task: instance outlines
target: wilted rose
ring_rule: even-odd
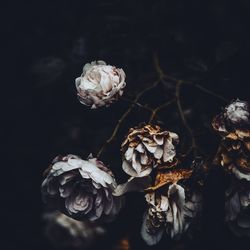
[[[146,176],[150,174],[154,167],[165,168],[171,168],[177,164],[176,153],[176,148],[175,148],[178,143],[178,135],[174,133],[167,131],[162,131],[160,127],[151,125],[147,125],[142,127],[131,128],[121,147],[123,155],[123,162],[122,167],[125,172],[129,175],[133,177],[142,177]]]
[[[95,241],[105,234],[105,229],[102,227],[94,223],[87,220],[82,221],[78,221],[71,218],[57,211],[53,212],[49,212],[45,213],[43,217],[46,223],[45,230],[45,234],[48,239],[58,248],[69,249],[86,249],[93,245]]]
[[[99,219],[110,220],[119,212],[122,204],[122,199],[119,197],[114,197],[112,194],[116,186],[116,182],[110,170],[100,161],[95,158],[90,157],[87,161],[80,158],[74,155],[69,155],[62,157],[56,157],[47,173],[46,177],[42,184],[42,194],[44,199],[48,204],[53,206],[69,216],[76,219],[88,219],[92,221]]]
[[[75,80],[75,81],[79,99],[82,104],[89,106],[93,109],[103,106],[108,106],[119,98],[123,94],[123,90],[126,85],[125,80],[125,74],[123,70],[107,64],[103,61],[93,61],[93,62],[85,64],[82,75]]]
[[[240,131],[246,129],[244,128],[249,129],[250,121],[250,115],[249,106],[247,102],[236,99],[238,100],[232,102],[222,110],[222,112],[216,116],[213,120],[212,124],[214,129],[223,136],[226,136],[231,133],[235,133],[234,137],[235,136],[242,137]]]
[[[248,103],[240,100],[236,100],[224,108],[223,112],[215,117],[212,124],[214,129],[219,133],[222,137],[219,150],[216,159],[217,162],[223,166],[232,173],[239,179],[245,179],[250,181],[250,163],[249,159],[250,155],[250,115]]]
[[[157,175],[155,185],[152,187],[147,189],[146,200],[148,204],[148,209],[144,217],[141,233],[142,237],[148,245],[153,245],[158,243],[163,236],[164,232],[172,238],[179,238],[187,231],[190,225],[200,212],[202,204],[202,199],[200,191],[192,189],[183,184],[186,180],[190,179],[192,175],[192,170],[178,169],[180,170],[172,170],[166,173],[160,173]]]

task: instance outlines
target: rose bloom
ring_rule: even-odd
[[[198,220],[197,219],[200,215],[202,207],[202,196],[200,187],[198,183],[196,183],[198,180],[195,171],[186,169],[177,169],[175,170],[171,170],[158,173],[155,179],[155,184],[151,187],[147,188],[145,197],[148,205],[148,208],[144,216],[141,231],[141,235],[144,241],[149,245],[155,245],[160,241],[164,234],[176,239],[180,238],[189,230],[190,232]],[[191,187],[190,183],[194,184]]]
[[[123,94],[123,90],[126,85],[125,80],[125,74],[123,70],[115,67],[115,66],[108,65],[103,61],[93,61],[93,62],[85,64],[82,75],[80,77],[76,78],[75,82],[78,94],[79,100],[82,104],[89,106],[93,109],[104,106],[108,106],[119,98]]]
[[[69,216],[78,220],[87,219],[93,221],[101,219],[108,220],[112,220],[116,214],[120,211],[122,204],[122,197],[114,197],[112,193],[116,187],[116,182],[112,173],[103,163],[95,158],[90,157],[87,161],[80,158],[74,155],[68,155],[63,157],[60,156],[55,158],[50,168],[47,173],[46,177],[42,184],[42,194],[45,202],[52,207],[59,210]]]
[[[141,126],[130,129],[128,134],[122,144],[121,148],[123,155],[123,160],[122,167],[125,172],[129,175],[133,177],[141,177],[148,176],[152,171],[154,167],[164,168],[168,169],[173,167],[177,164],[176,151],[176,147],[179,141],[178,135],[172,132],[168,131],[163,131],[159,126],[151,125],[146,125],[142,127]]]
[[[148,245],[154,245],[158,243],[161,239],[164,233],[164,232],[172,238],[180,238],[188,229],[191,223],[200,211],[201,209],[201,195],[197,193],[193,192],[191,196],[187,197],[185,189],[181,186],[175,183],[170,185],[169,186],[167,191],[164,195],[158,192],[148,193],[145,197],[149,207],[144,217],[141,232],[142,237]]]

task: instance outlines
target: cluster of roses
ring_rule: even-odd
[[[236,100],[229,105],[218,115],[214,119],[212,123],[214,129],[219,133],[222,138],[220,144],[217,154],[215,158],[215,163],[223,167],[228,174],[230,179],[230,183],[226,191],[226,203],[225,208],[226,216],[226,220],[231,230],[238,236],[250,236],[250,117],[249,106],[247,102]]]
[[[182,161],[177,148],[179,141],[178,134],[162,130],[159,126],[148,124],[130,129],[121,146],[122,158],[122,169],[130,177],[126,183],[117,185],[115,178],[111,171],[104,163],[91,155],[85,160],[75,155],[57,156],[45,173],[45,178],[42,184],[42,192],[45,202],[73,219],[105,222],[112,221],[120,211],[124,203],[124,193],[134,191],[144,191],[147,209],[143,217],[141,235],[147,244],[153,245],[159,242],[164,233],[172,238],[178,238],[198,222],[202,209],[202,190],[208,170],[207,164],[195,161],[187,166]],[[249,122],[250,118],[248,104],[237,100],[229,105],[223,112],[214,119],[212,127],[222,135],[221,145],[216,158],[216,163],[221,165],[235,177],[226,194],[228,198],[226,205],[226,218],[234,229],[238,227],[249,235],[250,229],[250,199],[250,178],[249,155],[250,146],[249,135]],[[125,75],[124,70],[108,65],[103,60],[84,65],[82,76],[76,79],[76,85],[80,102],[92,108],[96,108],[109,105],[122,95],[125,84]]]

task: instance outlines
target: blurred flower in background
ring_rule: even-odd
[[[53,83],[59,79],[62,75],[67,67],[66,63],[62,58],[54,56],[48,56],[42,58],[35,62],[31,69],[32,74],[35,78],[36,82],[35,86],[38,87],[44,87]]]
[[[81,63],[83,62],[85,57],[86,57],[87,52],[86,43],[86,39],[83,37],[79,37],[73,42],[71,54],[71,59],[73,62],[74,63]]]
[[[46,224],[45,227],[45,234],[47,238],[51,241],[54,246],[58,248],[69,249],[87,249],[94,245],[96,240],[104,236],[106,232],[104,228],[92,222],[86,220],[82,221],[78,221],[71,218],[57,211],[53,212],[48,212],[43,215],[43,218]]]

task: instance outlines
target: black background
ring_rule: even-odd
[[[2,17],[3,50],[2,55],[4,69],[2,81],[4,99],[3,110],[3,150],[2,175],[3,193],[1,205],[4,223],[0,223],[5,239],[1,249],[35,249],[54,249],[43,235],[43,223],[41,217],[44,208],[40,195],[40,186],[43,171],[57,154],[73,153],[86,157],[91,152],[96,153],[98,149],[111,133],[112,129],[129,104],[121,101],[107,109],[91,110],[78,103],[73,79],[80,75],[83,65],[93,60],[102,59],[113,65],[123,68],[127,76],[126,96],[131,97],[137,92],[152,83],[157,76],[153,65],[152,54],[157,53],[162,67],[167,74],[186,79],[195,79],[203,85],[230,100],[238,98],[249,101],[250,9],[250,1],[201,1],[197,0],[153,1],[86,0],[78,1],[21,1],[13,0],[4,6]],[[206,202],[203,219],[203,233],[192,241],[184,239],[181,243],[183,249],[243,249],[250,243],[248,239],[237,239],[226,228],[223,223],[223,194],[226,182],[221,171],[213,170],[205,189]],[[183,101],[191,127],[197,131],[197,139],[210,157],[215,152],[219,137],[211,131],[210,123],[211,119],[225,103],[192,87],[183,88]],[[133,249],[146,248],[139,235],[140,226],[144,203],[141,195],[132,195],[127,198],[130,203],[116,223],[110,225],[109,235],[102,248],[110,249],[122,235],[129,235]],[[137,108],[123,125],[116,139],[103,155],[104,162],[108,163],[120,182],[127,178],[120,169],[120,160],[119,145],[128,128],[148,119],[148,113]],[[179,133],[184,142],[188,144],[188,135],[181,123],[174,106],[161,113],[161,120],[163,127]],[[163,102],[173,94],[173,85],[163,85],[146,95],[141,102],[154,106]],[[166,239],[156,249],[182,249],[179,245]]]

